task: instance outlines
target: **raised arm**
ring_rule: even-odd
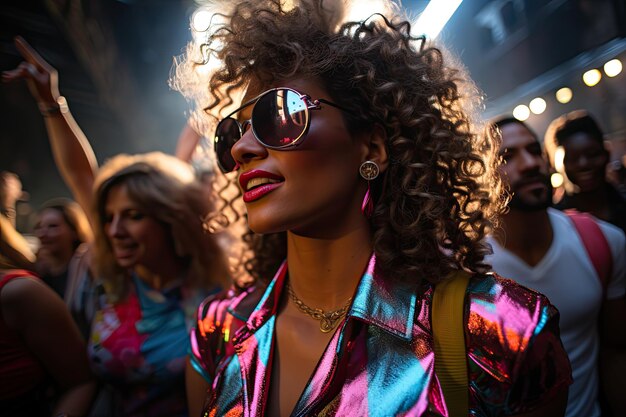
[[[30,248],[25,238],[18,232],[15,229],[9,220],[0,215],[0,268],[19,268],[31,270],[35,267],[35,255]]]
[[[97,165],[95,155],[86,137],[72,116],[67,106],[65,99],[59,92],[57,71],[49,64],[21,37],[16,37],[15,44],[25,61],[20,64],[16,69],[2,72],[2,82],[12,82],[23,79],[27,81],[31,93],[36,100],[43,116],[57,167],[76,200],[88,215],[91,211],[91,196]]]
[[[188,121],[183,128],[178,138],[175,152],[175,156],[180,159],[186,162],[191,162],[194,152],[201,138],[200,134],[197,133],[191,126]]]

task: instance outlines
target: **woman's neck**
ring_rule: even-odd
[[[149,268],[143,265],[139,265],[134,268],[134,271],[141,280],[145,282],[151,287],[157,290],[161,290],[170,284],[183,276],[185,269],[179,262],[174,262],[167,265],[163,264],[158,268]]]
[[[366,267],[372,252],[372,247],[369,226],[359,227],[333,239],[321,239],[299,236],[289,231],[287,240],[289,277],[291,287],[295,293],[304,303],[313,308],[320,308],[324,310],[334,310],[344,305],[347,300],[352,297],[359,281]]]
[[[71,251],[66,253],[60,253],[47,257],[43,273],[45,273],[54,276],[60,275],[66,272],[72,259],[75,252]]]
[[[588,212],[606,221],[610,215],[609,200],[607,188],[604,186],[588,192],[581,192],[570,195],[571,200],[578,211]]]

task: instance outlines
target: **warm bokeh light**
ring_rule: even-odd
[[[527,106],[522,104],[515,107],[513,111],[513,115],[517,120],[524,121],[528,119],[530,115],[530,110]]]
[[[586,85],[590,87],[597,85],[600,81],[602,76],[601,72],[597,69],[593,69],[588,71],[583,74],[583,80]]]
[[[553,188],[557,188],[563,185],[564,181],[564,180],[563,176],[559,173],[553,173],[550,178],[551,182]]]
[[[543,113],[546,109],[547,105],[546,101],[542,98],[540,97],[536,97],[538,98],[534,98],[529,104],[529,107],[532,112],[533,113],[538,115]]]
[[[618,59],[613,59],[604,64],[604,70],[605,74],[609,77],[614,77],[621,73],[623,68],[621,61]]]
[[[567,87],[563,87],[557,91],[555,95],[558,102],[564,104],[570,102],[573,96],[573,93],[571,89]]]
[[[564,158],[565,152],[563,147],[561,146],[560,146],[556,148],[554,155],[554,166],[557,172],[563,172],[564,168]]]
[[[198,9],[193,15],[191,24],[193,30],[197,32],[201,32],[205,31],[209,28],[213,14],[209,11],[205,9]]]

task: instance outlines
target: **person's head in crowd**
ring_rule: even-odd
[[[37,220],[34,229],[34,233],[40,242],[40,251],[45,251],[47,255],[55,258],[68,260],[79,246],[83,243],[87,243],[93,241],[93,234],[87,218],[85,214],[79,205],[73,201],[61,198],[57,198],[45,202],[39,210],[37,214]]]
[[[606,183],[606,167],[610,158],[609,151],[605,148],[603,132],[595,119],[586,110],[576,110],[563,115],[552,121],[546,131],[544,142],[552,166],[558,168],[557,158],[558,154],[557,149],[562,148],[562,170],[561,174],[565,174],[566,180],[566,189],[570,194],[577,192],[586,193],[601,189]]]
[[[95,216],[96,268],[104,278],[111,296],[117,299],[125,294],[127,270],[170,277],[186,270],[187,284],[201,288],[213,288],[218,284],[227,284],[228,272],[221,250],[214,237],[203,230],[203,221],[210,208],[190,165],[174,157],[158,152],[145,154],[115,156],[104,164],[99,170],[95,185],[94,212]]]
[[[300,2],[297,9],[287,10],[281,1],[266,1],[260,9],[256,1],[242,1],[234,5],[227,29],[212,32],[207,48],[224,62],[207,83],[209,101],[196,100],[200,107],[220,129],[203,133],[220,139],[215,150],[222,172],[260,170],[255,180],[243,175],[239,179],[243,191],[221,205],[228,211],[243,192],[251,235],[245,237],[254,255],[246,264],[253,277],[271,279],[286,253],[286,232],[313,237],[332,237],[364,221],[368,224],[379,270],[385,275],[402,278],[421,276],[436,282],[456,267],[487,271],[481,260],[488,249],[482,240],[503,207],[496,165],[498,145],[475,124],[473,111],[479,99],[475,89],[462,70],[450,65],[450,57],[442,50],[410,34],[408,22],[392,21],[376,13],[363,22],[353,22],[340,26],[342,15],[338,2]],[[192,50],[187,61],[179,64],[175,86],[195,99],[199,97],[197,83],[186,83],[195,76]],[[369,182],[359,172],[365,160],[376,163],[380,173]],[[374,204],[369,219],[360,212],[368,191]],[[275,188],[271,200],[255,201],[266,189]],[[236,177],[226,173],[235,185]],[[229,119],[222,119],[236,109]]]
[[[513,117],[504,116],[491,121],[489,127],[494,135],[500,135],[501,140],[499,153],[504,163],[499,167],[502,177],[511,195],[509,206],[512,210],[531,211],[544,210],[552,204],[552,187],[550,179],[549,166],[546,160],[540,143],[536,135],[527,124]]]
[[[15,224],[15,219],[16,211],[15,213],[16,204],[23,194],[22,189],[22,183],[17,175],[8,171],[2,171],[0,174],[0,214],[4,215]]]

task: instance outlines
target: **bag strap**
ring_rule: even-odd
[[[593,217],[587,213],[582,213],[575,210],[566,210],[565,212],[574,225],[580,237],[600,281],[604,295],[606,292],[612,271],[612,257],[609,244],[605,236],[600,227]]]
[[[436,285],[433,295],[431,317],[433,333],[435,356],[435,371],[441,386],[449,417],[467,417],[469,408],[468,387],[467,358],[465,340],[464,305],[465,295],[469,280],[470,274],[463,271],[457,271],[453,276]]]

